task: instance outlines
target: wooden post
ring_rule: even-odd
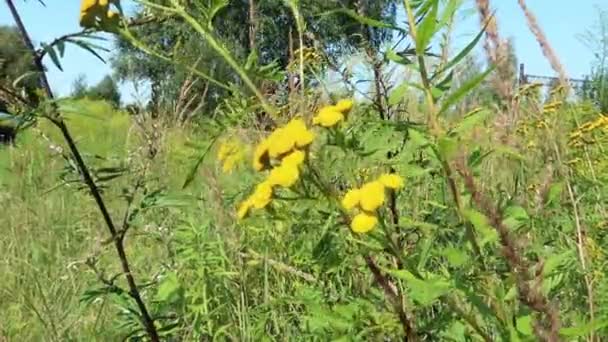
[[[527,82],[525,74],[525,68],[524,63],[520,63],[519,68],[519,82],[520,86],[526,84]]]

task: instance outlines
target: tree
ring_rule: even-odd
[[[213,19],[214,33],[240,61],[245,61],[255,50],[258,64],[264,65],[277,61],[279,69],[284,70],[299,47],[296,25],[293,15],[284,0],[233,0],[218,11]],[[316,45],[311,39],[323,39],[321,43],[325,53],[334,57],[355,50],[363,41],[376,48],[390,37],[392,32],[387,29],[370,29],[342,12],[329,13],[336,8],[358,10],[364,15],[390,23],[395,21],[397,0],[308,0],[299,2],[300,10],[305,22],[307,33],[304,43],[309,47]],[[135,35],[144,43],[158,52],[169,55],[183,65],[194,65],[226,83],[239,83],[239,79],[220,57],[206,45],[203,39],[184,22],[176,19],[169,19],[162,22],[134,28]],[[151,90],[151,101],[154,106],[170,103],[172,99],[176,99],[189,74],[170,64],[144,53],[122,40],[118,42],[118,54],[113,62],[116,72],[121,78],[149,82]],[[203,110],[212,109],[226,94],[226,90],[203,81],[196,85],[195,93],[206,94]],[[188,12],[204,21],[206,0],[196,3],[188,2],[192,8]],[[140,7],[137,16],[145,16],[151,10]],[[285,83],[276,86],[285,88]],[[157,0],[159,4],[167,1]]]
[[[86,78],[84,74],[80,74],[74,81],[72,85],[72,97],[77,98],[83,98],[87,96],[88,86],[86,80]]]
[[[582,35],[578,37],[594,53],[595,59],[591,69],[590,75],[586,77],[583,88],[579,90],[579,94],[584,98],[593,102],[601,112],[608,112],[608,11],[597,7],[598,16],[595,24]]]
[[[81,75],[74,81],[72,95],[75,98],[88,98],[94,100],[104,100],[116,107],[120,107],[121,97],[117,84],[111,76],[107,75],[98,83],[90,88],[87,86],[85,78]]]
[[[25,46],[18,31],[15,27],[7,26],[0,26],[0,111],[8,111],[8,107],[12,104],[16,102],[18,96],[28,101],[36,101],[37,97],[36,94],[37,82],[38,82],[35,71],[36,69],[31,55]]]

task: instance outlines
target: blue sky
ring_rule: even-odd
[[[576,7],[570,2],[554,0],[528,0],[528,6],[536,15],[549,40],[571,77],[579,78],[588,73],[593,55],[577,37],[595,22],[597,15],[596,5],[606,0],[576,0]],[[56,37],[79,30],[78,23],[79,0],[45,0],[46,9],[36,0],[14,0],[35,43],[52,41]],[[553,73],[548,63],[544,58],[538,44],[527,28],[525,19],[518,6],[516,0],[495,0],[491,2],[496,9],[501,36],[513,38],[519,62],[524,62],[528,73],[539,75],[552,75]],[[73,80],[80,74],[85,74],[89,84],[95,83],[111,71],[109,65],[105,65],[87,52],[75,47],[67,47],[63,63],[63,73],[54,67],[49,61],[45,61],[48,67],[50,81],[55,92],[63,96],[70,92]],[[464,8],[467,18],[458,24],[457,31],[458,35],[455,41],[459,44],[474,36],[478,27],[478,20],[473,11],[474,0],[466,0]],[[0,25],[8,25],[13,23],[5,3],[0,1]],[[123,87],[124,96],[127,100],[132,97],[131,87]],[[130,4],[126,0],[122,6]],[[603,4],[604,8],[608,9],[608,4]]]

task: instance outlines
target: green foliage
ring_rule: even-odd
[[[460,1],[417,0],[404,2],[407,24],[403,28],[393,21],[392,2],[369,2],[368,13],[355,12],[354,3],[314,2],[258,2],[257,54],[251,52],[247,28],[248,6],[244,2],[198,1],[185,13],[178,6],[186,1],[143,2],[138,14],[153,13],[164,18],[150,26],[118,30],[124,45],[116,65],[157,87],[171,108],[189,108],[173,97],[186,82],[214,94],[214,104],[198,106],[207,115],[191,124],[156,118],[148,112],[130,116],[103,101],[64,99],[52,101],[69,128],[115,221],[121,234],[109,237],[72,157],[54,127],[45,120],[19,137],[16,148],[0,149],[0,226],[8,228],[0,238],[2,283],[0,289],[0,338],[34,340],[147,339],[142,312],[124,275],[124,262],[113,251],[116,240],[125,244],[131,274],[162,340],[336,340],[353,341],[410,340],[485,341],[586,340],[608,335],[608,283],[606,279],[606,203],[608,165],[605,161],[608,120],[591,104],[570,99],[555,91],[543,103],[530,85],[514,89],[516,101],[507,109],[492,86],[494,66],[462,76],[483,33],[451,57],[434,53],[441,36],[452,33],[450,23],[460,9]],[[296,91],[255,97],[265,82],[279,84],[294,71],[286,59],[285,33],[291,27],[294,40],[311,32],[330,42],[326,55],[335,50],[364,52],[367,57],[387,56],[371,65],[380,86],[353,101],[332,102],[329,98],[352,96],[327,85],[320,76]],[[275,178],[287,157],[301,151],[305,161],[288,170],[297,180],[286,186]],[[239,220],[237,210],[264,181],[273,186],[269,201],[260,203],[258,195],[249,198],[255,205]],[[365,40],[378,49],[390,31],[400,33],[407,49],[370,50]],[[415,76],[397,80],[382,79],[389,60]],[[496,106],[517,113],[508,132],[499,129]],[[35,119],[49,116],[49,103],[27,109]],[[352,210],[343,201],[348,193],[361,194]],[[356,226],[355,219],[372,216],[372,227]],[[260,164],[272,169],[256,171],[251,167],[257,150]],[[305,78],[326,71],[323,67],[305,69]],[[74,95],[90,93],[84,82],[78,82]],[[304,127],[284,128],[297,115]],[[295,28],[292,15],[301,13],[305,21]],[[321,119],[322,113],[338,120],[332,125]],[[279,108],[273,117],[263,108]],[[272,155],[269,148],[287,148]],[[386,80],[393,92],[381,88]],[[303,142],[312,131],[312,143]]]
[[[0,26],[0,86],[6,89],[13,90],[20,94],[23,89],[29,101],[37,99],[36,90],[38,80],[31,54],[29,54],[16,28],[11,26]],[[17,100],[9,96],[4,92],[0,92],[0,111],[5,112],[9,110],[9,106],[16,104]]]
[[[72,97],[78,99],[87,98],[93,100],[101,100],[106,101],[117,108],[120,106],[120,102],[121,96],[116,81],[110,76],[106,76],[94,86],[88,87],[84,78],[80,77],[74,81],[72,92]]]

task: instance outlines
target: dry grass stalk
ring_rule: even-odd
[[[527,22],[529,28],[534,35],[544,55],[549,62],[553,70],[558,74],[561,85],[567,88],[568,86],[568,79],[567,74],[564,68],[552,47],[534,15],[527,6],[525,0],[518,0],[519,5],[525,15]]]
[[[488,59],[489,64],[497,65],[497,74],[493,77],[492,82],[497,92],[506,103],[510,103],[513,95],[512,83],[514,76],[509,67],[509,46],[508,42],[502,39],[499,34],[497,20],[491,12],[490,0],[476,0],[476,3],[480,18],[480,25],[486,29],[486,38],[484,42],[484,46]]]

